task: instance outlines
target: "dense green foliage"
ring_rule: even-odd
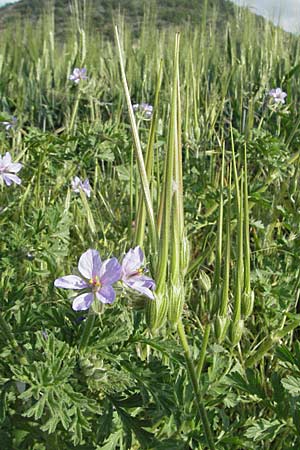
[[[30,20],[5,29],[0,44],[0,106],[2,122],[17,116],[17,125],[9,130],[0,124],[1,155],[8,151],[23,164],[21,186],[1,186],[0,197],[0,449],[61,450],[72,449],[95,450],[189,450],[208,449],[176,329],[167,319],[159,329],[151,333],[145,320],[146,298],[122,291],[114,304],[95,312],[95,322],[86,347],[80,348],[89,313],[72,311],[70,291],[53,288],[56,277],[75,272],[79,256],[90,247],[98,249],[102,257],[121,256],[133,245],[141,186],[115,44],[93,24],[94,14],[74,7],[71,15],[66,22],[64,41],[56,32],[53,11],[32,25]],[[182,315],[205,406],[217,449],[285,450],[300,449],[300,351],[298,339],[300,279],[299,262],[299,154],[300,132],[299,98],[300,86],[299,39],[255,18],[245,10],[231,9],[226,23],[208,1],[207,17],[202,10],[199,26],[181,25],[180,62],[181,128],[184,189],[185,229],[189,243],[188,268],[185,280],[185,302]],[[159,210],[165,179],[163,168],[170,139],[171,98],[174,67],[173,51],[176,27],[159,28],[153,11],[147,10],[139,29],[116,14],[123,43],[128,83],[133,102],[154,104],[162,60],[162,83],[153,121],[137,120],[144,153],[150,135],[155,136],[151,191],[155,211]],[[90,200],[71,191],[70,184],[75,175],[89,178],[93,190]],[[143,245],[150,273],[157,276],[150,234],[147,227]],[[274,104],[267,92],[280,85],[288,94],[285,105]],[[75,85],[68,78],[74,67],[87,67],[88,80]],[[164,20],[163,10],[157,9],[159,23]],[[166,9],[174,6],[176,0],[163,3]],[[104,9],[108,3],[113,11],[114,2],[100,2]],[[248,306],[250,297],[255,299],[253,309]],[[23,0],[17,7],[29,5]]]

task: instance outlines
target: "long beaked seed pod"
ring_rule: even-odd
[[[160,292],[155,292],[155,300],[147,300],[146,309],[146,322],[148,326],[152,333],[154,333],[160,328],[164,325],[167,317],[168,305],[169,300],[168,295],[168,290],[166,289],[164,290],[160,289]]]

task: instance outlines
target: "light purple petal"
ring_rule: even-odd
[[[92,303],[94,298],[94,294],[92,293],[85,293],[76,297],[73,301],[72,306],[73,310],[77,311],[86,310],[90,307]]]
[[[73,188],[74,187],[79,187],[77,186],[81,184],[81,181],[79,177],[77,176],[75,176],[71,182]]]
[[[74,68],[73,73],[74,76],[79,77],[80,76],[80,72],[81,72],[79,68]]]
[[[87,178],[82,184],[82,188],[85,193],[88,196],[86,197],[90,197],[91,193],[91,187],[89,183],[89,181]]]
[[[150,288],[152,287],[151,284],[137,279],[133,280],[134,277],[133,276],[130,280],[126,280],[126,281],[123,280],[126,285],[132,289],[137,291],[142,294],[145,295],[151,299],[153,299],[155,298],[153,293],[151,289]],[[154,286],[155,288],[155,284],[152,279],[151,281],[154,283]]]
[[[116,258],[112,258],[110,259],[105,261],[102,266],[101,268],[100,275],[100,281],[102,285],[110,285],[119,280],[120,280],[121,274],[121,267],[117,259]]]
[[[139,274],[141,275],[138,275],[130,277],[130,281],[133,281],[134,283],[138,281],[140,283],[144,283],[142,284],[150,289],[155,290],[156,286],[156,285],[153,279],[143,274]]]
[[[11,157],[10,153],[8,152],[6,152],[5,156],[3,158],[3,162],[5,166],[9,166],[10,165],[12,160]]]
[[[63,277],[56,279],[54,283],[55,287],[67,289],[79,290],[82,289],[89,287],[88,283],[86,283],[83,279],[78,276],[74,275],[68,275]]]
[[[9,186],[14,182],[8,177],[7,177],[5,173],[0,173],[0,178],[1,176],[3,180],[7,186]]]
[[[96,276],[100,276],[100,271],[102,264],[99,252],[93,249],[90,249],[83,253],[79,259],[78,268],[80,272],[85,278],[90,279]]]
[[[21,179],[16,175],[8,173],[0,173],[0,174],[8,187],[9,186],[13,183],[11,182],[13,182],[19,185],[21,184]]]
[[[116,295],[114,289],[109,285],[104,285],[106,286],[102,286],[100,290],[97,293],[96,291],[96,296],[99,301],[103,303],[108,303],[110,304],[114,302]]]
[[[21,170],[22,166],[22,164],[18,163],[10,163],[8,167],[8,169],[10,172],[17,173]]]
[[[135,272],[140,268],[143,263],[144,259],[144,255],[142,249],[138,246],[137,245],[134,249],[130,249],[124,257],[122,263],[122,271],[125,276]]]

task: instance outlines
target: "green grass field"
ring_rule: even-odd
[[[0,43],[0,373],[0,450],[199,450],[300,450],[300,273],[299,269],[300,205],[299,189],[300,151],[300,39],[288,34],[242,9],[234,8],[229,20],[221,19],[217,9],[204,8],[198,25],[156,26],[160,18],[149,8],[138,25],[115,15],[113,40],[92,21],[89,12],[74,2],[63,37],[56,29],[53,13],[44,14],[37,22],[15,22],[2,31]],[[124,254],[140,246],[146,258],[125,273]],[[96,259],[78,265],[79,258],[90,249],[98,251],[103,261],[114,257],[118,259],[100,266]],[[65,289],[56,280],[73,273],[78,287]]]

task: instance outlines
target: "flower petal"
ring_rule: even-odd
[[[74,275],[68,275],[63,277],[56,279],[54,283],[55,287],[67,289],[79,290],[82,289],[89,287],[88,283],[86,283],[83,279],[78,276]]]
[[[71,181],[71,185],[73,190],[78,189],[78,187],[81,185],[81,181],[79,177],[75,176],[73,180]]]
[[[9,152],[6,152],[5,156],[3,158],[3,162],[5,166],[6,166],[10,165],[12,160],[11,155]]]
[[[138,246],[137,245],[134,249],[130,249],[124,257],[122,263],[122,271],[125,276],[135,272],[140,268],[143,263],[144,259],[144,255],[142,249]]]
[[[82,184],[82,188],[85,193],[88,196],[86,197],[90,197],[91,193],[91,187],[89,183],[89,181],[87,178]]]
[[[21,170],[22,166],[22,164],[18,163],[10,163],[7,169],[10,172],[17,173]]]
[[[13,182],[19,185],[21,184],[21,179],[16,175],[8,173],[2,173],[0,174],[8,187],[9,186],[13,183],[11,182]]]
[[[102,264],[100,256],[97,250],[91,249],[90,249],[83,253],[79,259],[78,268],[80,272],[85,278],[89,279],[95,277],[96,275],[99,276]]]
[[[90,307],[92,303],[94,298],[94,294],[92,293],[85,293],[76,297],[73,301],[72,306],[73,310],[77,311],[86,310]]]
[[[136,279],[137,280],[133,280],[132,278],[129,280],[124,281],[125,284],[132,289],[137,291],[142,294],[145,295],[151,299],[153,299],[155,298],[153,293],[151,289],[153,288],[149,282]],[[154,283],[152,279],[151,282],[153,282]],[[155,288],[155,283],[154,286]]]
[[[117,259],[116,258],[112,258],[110,259],[105,261],[102,266],[101,268],[100,275],[100,281],[102,285],[110,285],[119,280],[120,280],[121,274],[121,267]]]
[[[111,304],[114,302],[116,295],[116,294],[113,288],[109,285],[104,285],[106,286],[102,286],[100,290],[97,293],[96,291],[96,296],[99,301],[105,304]]]

